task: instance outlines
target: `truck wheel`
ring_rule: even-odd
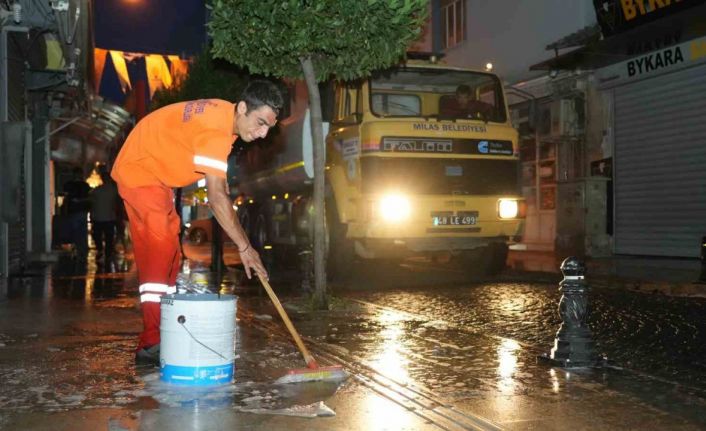
[[[345,281],[350,277],[355,255],[352,241],[346,237],[347,226],[341,223],[336,208],[335,202],[331,201],[326,201],[327,215],[326,219],[327,253],[327,278],[333,281]]]
[[[504,243],[493,243],[488,246],[489,261],[487,267],[487,275],[497,275],[505,269],[508,255],[508,245]]]
[[[257,217],[255,224],[255,228],[253,232],[253,244],[260,252],[264,251],[264,246],[269,244],[268,240],[268,236],[267,225],[264,215],[260,214]]]

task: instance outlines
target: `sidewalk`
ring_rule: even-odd
[[[607,258],[586,258],[585,262],[587,270],[586,277],[590,285],[608,288],[617,288],[648,293],[657,293],[672,296],[699,297],[706,297],[706,282],[698,283],[701,273],[701,263],[698,259],[650,257],[615,256]],[[508,263],[511,272],[518,272],[543,273],[551,277],[561,278],[560,265],[565,257],[560,257],[551,252],[517,251],[513,250],[509,252]]]

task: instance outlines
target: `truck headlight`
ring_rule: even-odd
[[[411,211],[411,205],[409,199],[405,196],[397,194],[390,194],[382,197],[379,202],[379,211],[381,216],[385,221],[392,222],[397,222],[409,218]]]
[[[513,199],[500,199],[498,202],[498,214],[499,218],[504,219],[512,219],[518,217],[519,209],[519,204],[517,200]]]

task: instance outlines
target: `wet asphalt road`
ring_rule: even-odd
[[[452,263],[408,260],[400,264],[355,264],[350,278],[342,285],[333,285],[334,294],[383,305],[463,327],[470,332],[513,339],[537,350],[538,354],[550,352],[561,321],[558,311],[560,296],[557,283],[547,283],[546,278],[532,274],[508,274],[482,279],[466,273]],[[671,297],[652,293],[639,293],[607,288],[591,288],[589,299],[590,313],[588,321],[599,353],[607,357],[612,364],[700,389],[706,391],[706,298]],[[210,263],[210,243],[195,245],[185,243],[185,255],[205,266]],[[239,262],[237,255],[226,247],[225,263],[230,266]],[[290,271],[283,279],[287,280],[298,277]],[[590,287],[590,272],[587,278]]]
[[[560,295],[557,284],[531,274],[508,274],[484,280],[472,279],[458,269],[442,263],[408,262],[401,265],[356,265],[353,278],[344,285],[334,285],[334,310],[317,314],[303,310],[298,290],[284,290],[288,277],[273,277],[273,284],[286,302],[299,303],[299,311],[291,311],[296,324],[318,355],[332,354],[332,362],[345,361],[351,369],[370,367],[380,376],[424,387],[454,403],[455,407],[500,421],[509,429],[563,429],[564,420],[600,427],[591,416],[592,409],[604,409],[605,427],[612,428],[617,423],[629,428],[651,423],[651,429],[695,429],[706,425],[699,413],[706,405],[706,373],[701,361],[705,348],[701,341],[706,325],[702,322],[706,301],[597,288],[590,293],[591,314],[589,320],[599,352],[605,353],[616,367],[596,373],[566,373],[535,364],[536,355],[549,352],[561,320],[557,311]],[[89,271],[64,261],[50,275],[14,280],[0,300],[5,330],[1,331],[0,376],[8,384],[0,393],[0,407],[11,409],[69,409],[81,406],[125,406],[131,409],[143,409],[145,405],[184,403],[169,392],[149,387],[151,378],[130,370],[130,351],[140,327],[139,316],[135,307],[136,281],[131,262],[127,258],[102,267],[89,262]],[[275,343],[256,334],[238,340],[245,351],[236,381],[258,380],[264,363],[271,360],[276,371],[296,363],[299,356],[285,334]],[[243,311],[275,314],[268,300],[254,283],[244,285],[237,277],[224,280],[220,288],[237,285]],[[254,387],[238,385],[216,399],[228,406],[244,407],[253,399]],[[562,403],[562,419],[547,428],[546,415],[557,415],[554,404]],[[278,402],[285,402],[281,396],[269,395]],[[38,362],[32,358],[47,356]]]
[[[441,265],[407,263],[395,269],[383,271],[361,268],[347,285],[344,296],[401,310],[461,327],[468,332],[507,338],[515,340],[540,353],[548,353],[553,345],[556,332],[561,322],[557,307],[561,296],[556,283],[530,281],[535,277],[527,275],[528,282],[518,282],[516,273],[513,277],[502,276],[480,280],[471,280],[456,269]],[[588,322],[594,336],[598,352],[605,355],[613,365],[687,385],[706,392],[706,299],[698,298],[669,297],[657,294],[629,292],[607,288],[591,288],[589,296],[590,313]]]

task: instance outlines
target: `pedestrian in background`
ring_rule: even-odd
[[[88,251],[88,234],[87,219],[89,208],[89,196],[90,188],[83,175],[83,170],[79,167],[72,169],[72,178],[64,184],[63,189],[65,194],[63,207],[66,206],[66,213],[68,221],[69,236],[74,247],[75,255],[76,259],[80,262],[85,262]]]
[[[99,175],[103,183],[94,189],[90,194],[90,209],[93,239],[96,247],[96,261],[105,258],[106,263],[113,257],[118,203],[118,195],[117,186],[110,176],[104,166],[99,169]]]

